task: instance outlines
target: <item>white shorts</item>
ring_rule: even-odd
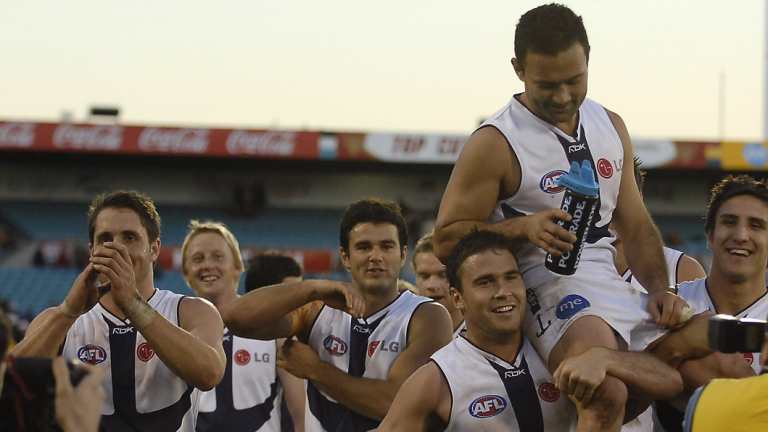
[[[643,323],[652,323],[651,316],[646,310],[647,296],[620,278],[617,274],[603,271],[593,272],[583,271],[571,276],[557,277],[537,286],[528,289],[528,306],[524,325],[525,334],[542,357],[547,363],[552,349],[563,336],[573,322],[584,316],[597,316],[603,320],[630,346],[632,331]]]

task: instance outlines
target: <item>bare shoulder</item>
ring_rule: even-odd
[[[706,277],[706,273],[702,265],[694,258],[684,254],[680,259],[677,270],[677,283],[689,281]]]
[[[409,345],[412,340],[421,338],[437,342],[442,341],[441,346],[449,341],[452,334],[452,322],[449,314],[446,308],[440,304],[435,302],[427,302],[419,305],[413,314],[409,328]]]
[[[513,153],[508,144],[506,139],[498,129],[492,126],[485,126],[475,131],[469,138],[462,150],[457,163],[471,164],[489,168],[508,166]]]
[[[182,328],[187,328],[190,326],[196,326],[200,324],[210,324],[222,323],[221,317],[215,306],[208,300],[198,297],[184,297],[179,301],[178,312],[178,316],[179,322]]]
[[[622,140],[622,141],[629,140],[629,135],[628,130],[624,121],[620,115],[615,112],[605,108],[607,114],[617,132]]]

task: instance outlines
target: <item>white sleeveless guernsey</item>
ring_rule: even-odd
[[[461,335],[431,356],[442,372],[449,386],[452,400],[450,418],[445,431],[492,431],[557,432],[575,430],[577,413],[565,394],[561,394],[552,382],[552,377],[535,351],[525,338],[515,361],[511,364],[477,347]]]
[[[689,305],[697,314],[705,311],[718,312],[710,296],[706,278],[691,281],[678,284],[679,295],[684,298]],[[667,432],[682,431],[682,423],[684,414],[666,403],[656,402],[654,406],[655,431]],[[768,315],[768,291],[745,309],[733,315],[738,318],[754,318],[765,320]],[[760,352],[742,354],[757,375],[761,372]]]
[[[76,358],[101,368],[105,371],[104,388],[106,395],[102,409],[101,430],[108,431],[194,431],[197,414],[199,391],[181,379],[161,361],[143,337],[130,323],[120,320],[99,303],[78,318],[68,332],[62,355],[68,358]],[[178,316],[179,303],[184,296],[168,291],[156,289],[148,301],[149,305],[174,325],[179,325]]]
[[[456,338],[466,333],[466,321],[462,320],[458,327],[454,330],[453,337]]]
[[[667,266],[669,279],[668,282],[669,286],[677,286],[679,282],[677,276],[679,265],[684,255],[684,252],[664,246],[663,249],[665,260]],[[631,270],[627,269],[621,277],[643,293],[647,293],[647,291],[634,276]]]
[[[225,328],[223,346],[227,360],[224,377],[216,388],[206,392],[201,392],[197,425],[197,431],[204,432],[210,431],[243,432],[281,432],[280,406],[282,399],[282,391],[276,375],[276,344],[275,340],[265,341],[234,336]]]
[[[624,156],[621,140],[604,107],[589,99],[585,99],[579,109],[579,120],[576,138],[567,135],[554,126],[537,117],[514,97],[507,105],[484,122],[481,127],[494,127],[503,135],[517,157],[521,168],[521,182],[518,191],[511,197],[499,202],[491,217],[491,223],[512,217],[560,207],[563,196],[563,189],[555,184],[555,180],[569,171],[571,161],[589,161],[599,184],[600,196],[599,215],[595,214],[589,238],[585,243],[577,273],[584,271],[595,271],[590,264],[595,263],[605,271],[614,265],[612,257],[614,235],[607,229],[617,202]],[[545,253],[539,248],[530,244],[521,249],[518,259],[526,287],[534,288],[555,276],[544,267]]]
[[[423,303],[432,302],[429,298],[418,296],[406,290],[401,293],[392,303],[363,320],[354,319],[345,312],[325,306],[320,311],[310,331],[309,344],[319,355],[322,360],[330,363],[342,371],[352,376],[383,380],[387,378],[390,368],[399,354],[406,348],[408,341],[408,329],[411,318],[418,307]],[[380,421],[363,416],[340,404],[313,385],[311,381],[307,381],[307,408],[305,412],[305,431],[366,431],[377,428]]]

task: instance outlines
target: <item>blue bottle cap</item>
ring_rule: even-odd
[[[595,178],[590,162],[586,160],[580,165],[575,161],[571,163],[570,172],[559,177],[556,182],[558,186],[564,187],[584,196],[592,196],[597,197],[599,194],[599,186]]]

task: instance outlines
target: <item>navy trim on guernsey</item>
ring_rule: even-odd
[[[556,133],[553,133],[562,146],[569,165],[575,162],[589,161],[596,183],[599,185],[598,173],[587,140],[583,125],[579,124],[578,137],[576,143],[571,142]],[[607,223],[602,227],[597,226],[601,219],[600,211],[601,205],[600,195],[598,195],[597,203],[592,225],[585,241],[588,243],[594,243],[603,238],[611,236]],[[570,151],[569,148],[575,145],[577,146],[582,145],[574,151]]]
[[[136,330],[130,325],[119,326],[112,323],[107,317],[103,317],[108,326],[111,363],[113,398],[115,414],[102,416],[100,427],[100,431],[119,432],[139,431],[170,432],[177,431],[181,426],[183,418],[191,406],[190,396],[194,388],[190,385],[178,401],[172,405],[160,410],[147,413],[137,413],[136,406],[135,375],[136,341]],[[130,331],[113,331],[117,328],[130,329]]]
[[[543,416],[536,391],[536,387],[524,356],[521,351],[521,362],[519,368],[508,369],[488,359],[486,359],[491,366],[495,369],[504,385],[510,403],[515,412],[520,432],[544,432],[544,427]]]
[[[216,431],[239,432],[254,431],[259,429],[270,419],[278,389],[277,380],[271,384],[269,397],[262,403],[246,409],[238,410],[234,409],[232,379],[233,337],[228,329],[223,338],[223,346],[226,356],[226,365],[224,377],[215,390],[216,402],[216,410],[212,412],[198,413],[196,428],[198,432]]]
[[[378,427],[380,421],[357,413],[342,405],[329,401],[308,379],[307,384],[307,395],[309,408],[313,414],[320,422],[325,431],[344,432],[351,432],[366,431]],[[384,313],[378,320],[369,323],[353,318],[350,323],[350,334],[348,375],[356,377],[362,377],[365,371],[365,361],[369,336],[388,314]]]

